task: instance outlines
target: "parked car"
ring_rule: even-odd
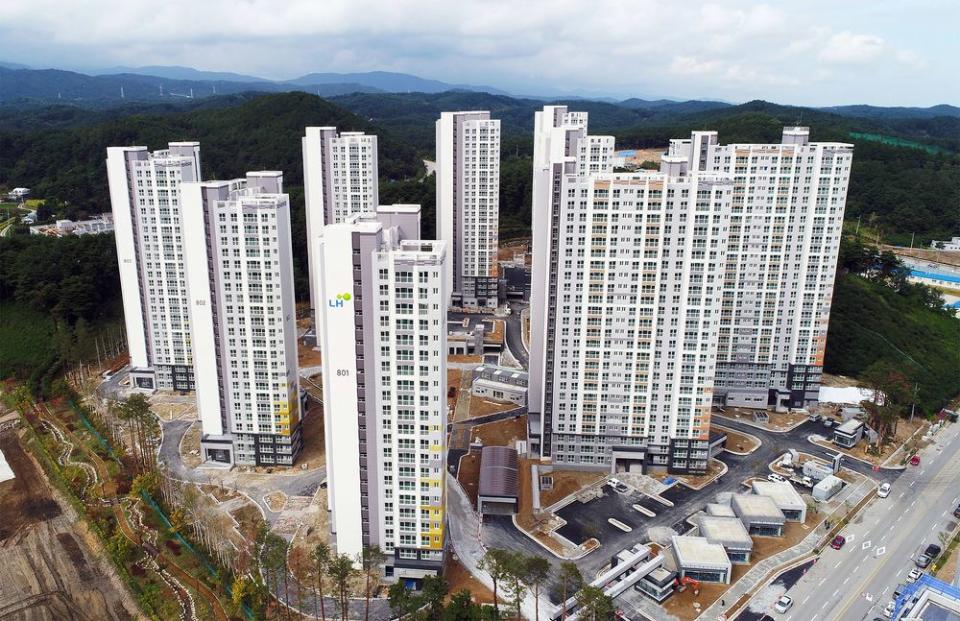
[[[786,595],[782,595],[778,600],[775,605],[775,610],[779,613],[786,613],[792,606],[793,602],[792,598]]]
[[[834,421],[831,419],[825,419],[823,422],[823,426],[827,428],[831,428],[834,424]]]
[[[767,479],[772,482],[785,482],[785,478],[782,476],[776,473],[771,473],[767,475]]]
[[[923,575],[923,571],[918,568],[912,568],[907,576],[907,582],[912,583],[919,579]]]
[[[878,488],[877,492],[877,496],[881,498],[885,498],[889,496],[891,489],[891,485],[888,483],[882,483]]]
[[[830,547],[836,550],[840,550],[844,546],[846,542],[845,538],[841,535],[836,535],[830,544]]]
[[[941,553],[942,549],[939,545],[935,544],[929,544],[923,553],[928,556],[932,559],[936,558]]]
[[[895,601],[889,601],[883,611],[883,615],[887,618],[891,618],[894,611],[896,607]]]
[[[954,509],[953,514],[954,517],[956,518],[960,518],[960,505],[958,505],[958,507]]]
[[[925,554],[920,554],[915,561],[915,565],[919,568],[923,569],[927,568],[932,560],[933,559]]]
[[[813,414],[808,417],[808,421],[814,422],[818,422],[822,420],[822,416],[819,414]]]
[[[913,455],[910,460],[910,462],[909,462],[911,466],[919,466],[920,464],[920,457],[917,455]]]

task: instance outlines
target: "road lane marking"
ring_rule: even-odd
[[[925,472],[925,470],[921,470],[918,474],[922,476]]]
[[[917,500],[915,500],[911,503],[910,508],[911,508],[916,505]]]
[[[836,589],[831,597],[836,597],[839,593],[839,589]]]
[[[850,577],[850,575],[849,575],[844,579],[843,583],[844,585],[849,581]]]
[[[902,567],[897,573],[896,575],[899,579],[899,576],[903,573],[904,569]]]
[[[834,567],[835,568],[839,567],[842,561],[840,560],[838,560]]]
[[[801,605],[802,606],[806,604],[806,602],[810,599],[810,595],[808,595],[802,600]]]
[[[910,483],[909,487],[911,487],[911,488],[916,484],[916,480],[914,480]]]
[[[937,529],[938,525],[936,524],[934,524],[931,528],[931,532]]]
[[[861,548],[863,550],[867,550],[872,546],[872,542],[868,540],[862,543]]]

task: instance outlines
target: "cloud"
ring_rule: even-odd
[[[895,80],[915,80],[911,92],[942,101],[959,100],[956,81],[935,80],[951,70],[946,60],[960,55],[949,25],[957,22],[956,0],[926,0],[922,11],[907,5],[868,13],[834,0],[787,4],[747,0],[712,0],[679,4],[671,0],[457,0],[321,0],[166,0],[161,4],[144,0],[91,0],[69,3],[58,0],[0,1],[0,59],[29,64],[80,68],[177,64],[287,79],[311,71],[403,71],[452,82],[488,84],[523,94],[575,92],[627,96],[709,97],[739,101],[757,98],[793,103],[863,99],[879,102],[899,93],[883,86]],[[915,32],[931,33],[914,40]]]
[[[819,55],[820,59],[828,62],[861,64],[874,61],[884,54],[887,48],[885,41],[881,37],[867,34],[856,34],[845,30],[829,37],[824,48]]]

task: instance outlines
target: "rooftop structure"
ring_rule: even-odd
[[[517,507],[519,489],[518,478],[518,456],[517,451],[511,448],[502,446],[487,446],[482,449],[481,453],[478,496],[478,509],[481,514],[510,514],[515,512]]]
[[[719,544],[723,546],[730,560],[735,563],[749,563],[751,552],[753,548],[753,541],[740,519],[733,517],[725,517],[702,515],[698,519],[700,535],[710,543]]]
[[[716,543],[712,543],[703,537],[691,536],[673,536],[671,540],[673,552],[676,560],[678,571],[682,577],[688,577],[703,582],[710,582],[729,583],[732,569],[731,563],[726,551],[722,545]]]
[[[762,536],[781,536],[786,518],[773,499],[767,496],[761,496],[753,494],[735,494],[732,499],[731,505],[738,518],[739,517],[750,534]]]
[[[707,514],[711,516],[724,517],[735,517],[736,515],[734,511],[730,505],[726,504],[712,503],[708,503],[705,509]]]
[[[807,504],[791,483],[755,480],[752,483],[752,490],[754,494],[771,498],[782,512],[788,521],[805,522]]]
[[[58,220],[52,225],[36,225],[30,227],[30,234],[58,237],[87,235],[92,234],[110,233],[114,231],[113,214],[106,213],[87,220],[75,221],[64,219]]]

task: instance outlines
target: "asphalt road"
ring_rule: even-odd
[[[956,483],[960,474],[960,425],[949,425],[921,455],[921,466],[908,468],[893,484],[890,496],[885,499],[877,498],[842,531],[848,542],[841,550],[824,549],[819,562],[787,592],[796,601],[793,609],[785,615],[772,615],[784,621],[850,621],[880,617],[898,583],[904,582],[916,556],[930,543],[938,543],[938,532],[952,529],[957,524],[951,513],[960,501],[960,488]]]

